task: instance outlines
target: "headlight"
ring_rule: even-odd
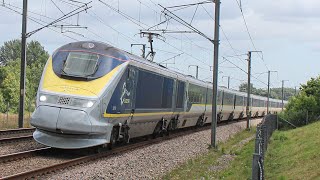
[[[40,102],[51,103],[56,103],[58,99],[58,97],[54,95],[44,94],[39,94],[39,100]]]
[[[45,95],[41,95],[39,99],[42,103],[43,102],[47,100],[47,97]]]
[[[91,108],[95,103],[95,101],[93,100],[85,99],[81,99],[69,97],[60,96],[56,95],[43,94],[39,94],[39,101],[42,102],[59,105],[73,106],[76,107],[87,108]]]
[[[86,108],[89,108],[93,106],[95,102],[95,101],[80,99],[75,99],[77,98],[73,99],[71,104],[69,105],[74,106]]]
[[[94,102],[90,101],[87,103],[87,107],[89,108],[93,106]]]

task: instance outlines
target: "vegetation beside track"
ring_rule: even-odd
[[[265,158],[265,169],[266,179],[320,179],[320,152],[319,154],[320,141],[319,136],[320,122],[316,122],[300,128],[287,131],[275,131],[271,138]]]
[[[0,130],[10,129],[14,129],[18,128],[18,114],[13,114],[11,113],[5,114],[0,113]],[[24,122],[23,128],[27,128],[31,127],[30,124],[30,117],[29,113],[25,113],[29,115],[25,115]]]
[[[210,179],[223,179],[246,179],[251,177],[251,169],[253,146],[255,131],[242,131],[224,143],[220,143],[217,150],[211,148],[208,153],[200,156],[198,158],[189,160],[189,161],[177,168],[172,171],[163,177],[163,179],[203,179],[201,178]]]
[[[312,78],[305,84],[301,84],[300,91],[297,95],[289,99],[289,101],[285,108],[284,112],[280,113],[281,120],[282,119],[284,119],[290,122],[296,126],[303,126],[311,122],[312,122],[316,121],[320,119],[320,76],[314,78]],[[291,128],[291,126],[287,126],[287,127]],[[287,124],[284,124],[285,127]]]
[[[320,152],[319,154],[320,141],[319,136],[320,122],[315,122],[306,126],[291,130],[285,131],[275,131],[270,140],[264,162],[265,168],[265,179],[315,179],[320,178]],[[219,145],[218,150],[211,149],[207,154],[200,156],[196,159],[192,159],[164,176],[163,179],[247,179],[251,179],[251,172],[252,160],[254,149],[254,139],[252,139],[241,147],[238,143],[249,137],[253,136],[255,132],[243,131],[232,138],[225,143]],[[231,155],[229,159],[223,157]]]

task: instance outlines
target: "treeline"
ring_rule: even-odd
[[[4,43],[0,49],[0,112],[8,112],[17,113],[19,105],[20,72],[21,44],[21,40],[13,40]],[[26,79],[26,90],[25,109],[28,111],[32,111],[34,107],[34,104],[37,90],[41,76],[43,68],[49,56],[48,52],[44,50],[44,47],[37,41],[32,41],[27,44],[27,56]]]
[[[288,100],[288,104],[285,107],[284,112],[280,113],[280,117],[285,120],[288,121],[296,126],[302,126],[314,121],[320,120],[320,76],[315,78],[311,78],[306,84],[301,84],[301,86],[296,90],[292,88],[284,88],[284,100]],[[277,99],[282,99],[282,88],[270,88],[270,97]],[[267,89],[263,89],[255,88],[251,83],[251,90],[252,94],[258,95],[262,96],[267,97]],[[244,83],[239,86],[239,91],[243,92],[247,92],[247,83]],[[286,123],[283,124],[288,127],[292,127]]]
[[[288,100],[293,96],[294,96],[299,93],[300,90],[291,88],[284,88],[284,100]],[[252,83],[251,85],[251,93],[257,95],[266,97],[268,96],[268,92],[267,89],[257,88],[254,87]],[[282,99],[282,88],[270,88],[270,98],[277,99]],[[243,92],[247,92],[247,83],[242,83],[239,87],[239,91]]]

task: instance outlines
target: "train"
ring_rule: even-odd
[[[37,92],[36,108],[31,117],[31,125],[36,128],[33,137],[36,141],[47,146],[63,149],[76,149],[106,146],[110,147],[118,142],[128,143],[131,138],[146,136],[158,136],[178,129],[196,126],[201,126],[212,122],[212,83],[199,80],[191,76],[179,73],[163,66],[104,43],[93,41],[80,41],[67,44],[57,49],[49,58],[44,68]],[[240,92],[222,87],[218,87],[217,113],[218,121],[231,121],[247,117],[246,108],[247,97],[246,93]],[[283,105],[279,99],[269,99],[270,107],[268,112],[266,106],[267,98],[254,95],[250,97],[250,117],[256,117],[263,116],[268,113],[276,113],[280,111]]]

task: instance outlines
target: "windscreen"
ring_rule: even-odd
[[[94,74],[96,70],[99,57],[99,55],[89,53],[79,52],[70,52],[66,60],[63,68],[63,72],[67,75],[70,75],[84,77]]]

